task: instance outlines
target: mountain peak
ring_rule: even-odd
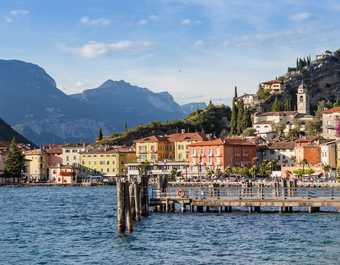
[[[107,79],[109,80],[106,80],[103,84],[98,87],[101,88],[109,88],[118,87],[127,86],[131,86],[131,84],[123,80],[115,81],[111,79]]]

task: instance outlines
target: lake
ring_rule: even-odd
[[[237,212],[220,214],[214,213],[205,214],[187,213],[153,214],[135,226],[133,235],[120,235],[116,233],[115,187],[0,187],[0,265],[15,264],[25,265],[38,264],[183,264],[327,264],[340,264],[340,213],[317,213],[313,214],[303,213],[281,214],[276,213],[252,214]]]

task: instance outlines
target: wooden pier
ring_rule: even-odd
[[[250,181],[245,182],[237,186],[230,186],[214,184],[191,187],[169,186],[166,178],[160,177],[155,187],[150,188],[148,185],[148,177],[144,176],[137,179],[120,179],[117,183],[117,228],[119,232],[133,232],[133,224],[140,221],[142,217],[147,217],[150,209],[154,212],[196,212],[200,213],[205,212],[231,212],[236,208],[240,208],[245,209],[251,213],[255,212],[258,213],[268,208],[275,209],[280,213],[291,213],[298,208],[302,208],[306,210],[310,213],[318,212],[322,209],[331,207],[340,212],[340,190],[333,189],[321,189],[298,187],[296,180],[282,180],[277,182],[273,182],[270,187],[260,183],[255,184]]]

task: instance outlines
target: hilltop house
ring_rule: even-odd
[[[259,87],[265,90],[270,91],[270,93],[278,93],[282,92],[283,85],[283,81],[279,80],[269,80],[271,81],[262,82]]]

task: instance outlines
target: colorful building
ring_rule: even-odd
[[[134,149],[122,147],[121,148],[117,148],[109,150],[93,150],[80,153],[81,168],[85,171],[93,171],[93,174],[96,174],[108,177],[113,177],[120,176],[126,174],[127,168],[127,164],[136,161],[136,154]]]
[[[45,151],[41,149],[36,149],[27,151],[24,152],[25,162],[25,173],[28,178],[28,180],[32,182],[47,181],[48,179],[48,160],[47,155]]]
[[[138,162],[154,162],[168,160],[173,160],[175,155],[175,147],[173,142],[171,142],[167,136],[148,136],[150,137],[143,138],[135,141],[136,147],[136,157]]]
[[[281,92],[282,91],[283,83],[281,80],[269,80],[271,81],[267,81],[260,84],[260,87],[265,90],[272,92],[270,93],[274,93]]]
[[[172,134],[168,135],[168,140],[174,144],[174,160],[180,162],[187,162],[189,158],[189,150],[188,146],[194,143],[205,140],[205,136],[202,134],[197,132],[193,133],[186,133],[184,132],[180,133]]]
[[[49,168],[49,181],[55,184],[62,185],[69,185],[76,184],[77,182],[77,180],[76,175],[74,171],[73,166],[65,166],[58,164],[60,165],[54,166]]]
[[[249,140],[242,138],[226,138],[224,139],[214,139],[212,140],[199,142],[189,145],[189,166],[192,168],[199,168],[206,167],[213,170],[223,170],[228,167],[233,167],[250,166],[256,164],[256,144],[249,141]]]

